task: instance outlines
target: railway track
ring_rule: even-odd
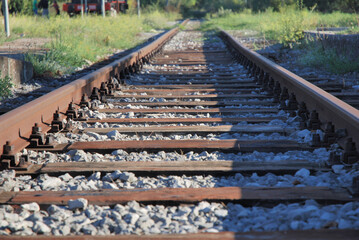
[[[244,48],[229,35],[222,31],[221,37],[192,30],[180,31],[173,29],[148,46],[74,82],[0,117],[0,129],[2,149],[0,182],[2,189],[0,193],[1,213],[0,232],[5,238],[34,239],[66,236],[70,239],[107,238],[140,239],[280,239],[286,238],[307,239],[356,239],[359,231],[358,167],[359,113],[356,109],[253,52]],[[322,89],[334,87],[327,85]]]

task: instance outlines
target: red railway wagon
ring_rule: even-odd
[[[117,12],[121,12],[125,13],[128,8],[127,0],[115,1],[117,0],[111,1],[107,1],[105,0],[105,11],[109,11],[112,9],[116,10]],[[71,3],[64,3],[63,6],[63,11],[67,12],[70,16],[81,13],[81,0],[72,0]],[[101,0],[87,0],[87,11],[90,12],[94,12],[101,13],[101,7],[102,3]],[[82,7],[85,12],[85,0],[83,0],[83,4]]]

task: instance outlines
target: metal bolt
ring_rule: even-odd
[[[320,135],[318,134],[313,134],[312,139],[312,146],[316,146],[317,147],[321,146],[321,142]]]
[[[310,118],[308,122],[308,129],[313,130],[321,129],[320,128],[321,123],[319,119],[318,114],[315,110],[313,110],[310,115]]]
[[[305,103],[303,102],[302,101],[299,105],[299,110],[298,108],[297,115],[304,121],[306,121],[308,118],[308,111]]]
[[[90,99],[93,100],[100,100],[100,97],[98,88],[94,87],[91,94]]]
[[[100,91],[100,95],[103,96],[108,94],[108,90],[107,90],[105,82],[102,82],[101,84]]]
[[[334,125],[333,126],[332,122],[328,122],[325,126],[323,142],[330,145],[331,144],[335,143],[337,138],[337,134],[336,136]]]
[[[51,132],[57,132],[63,129],[63,124],[61,118],[60,119],[60,114],[58,110],[56,110],[56,111],[53,115],[53,119],[51,123]]]
[[[281,92],[279,100],[281,101],[284,100],[288,100],[289,98],[289,96],[288,89],[285,87],[284,86]]]
[[[77,118],[77,111],[74,107],[74,104],[71,102],[68,106],[68,108],[65,114],[68,117],[66,118],[73,119]]]
[[[346,142],[345,143],[344,152],[342,153],[341,160],[342,161],[348,164],[352,164],[358,161],[358,155],[359,155],[357,151],[356,150],[355,142],[353,142],[352,138],[347,138]]]
[[[80,105],[81,109],[82,108],[88,107],[89,109],[90,105],[89,100],[86,94],[83,94],[81,98]]]
[[[40,129],[42,128],[38,126],[38,122],[37,124],[36,122],[32,128],[32,134],[40,134],[42,129]]]
[[[274,92],[274,101],[275,103],[279,102],[279,99],[281,91],[280,83],[279,82],[275,82],[274,89],[273,94]]]
[[[9,155],[13,154],[13,152],[15,148],[14,146],[10,144],[10,141],[6,141],[6,143],[7,144],[3,145],[3,154],[9,154]]]

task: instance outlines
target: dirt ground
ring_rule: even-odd
[[[3,43],[0,47],[0,55],[6,56],[22,60],[25,53],[30,52],[42,52],[47,50],[44,46],[45,44],[50,42],[52,40],[48,38],[20,38],[13,41]]]

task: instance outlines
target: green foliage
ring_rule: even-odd
[[[11,88],[13,87],[13,83],[11,81],[11,77],[7,75],[4,77],[0,77],[0,96],[0,100],[4,98],[10,97],[12,95]],[[0,76],[1,76],[1,70],[0,72]]]
[[[351,14],[335,12],[330,14],[319,13],[307,10],[308,9],[298,10],[298,6],[292,6],[290,7],[280,8],[280,12],[276,12],[272,9],[268,9],[264,12],[260,13],[251,13],[250,11],[246,11],[239,13],[226,14],[221,17],[217,14],[210,18],[203,24],[202,29],[205,30],[215,29],[217,26],[226,30],[239,30],[248,29],[256,31],[267,40],[274,40],[291,47],[303,37],[303,30],[315,29],[318,27],[329,27],[348,26],[353,31],[359,28],[359,24],[355,14]]]
[[[23,0],[23,8],[21,12],[23,14],[29,15],[33,15],[33,0]]]
[[[218,11],[217,14],[218,17],[225,17],[231,15],[233,13],[231,9],[225,9],[221,6]]]
[[[162,29],[169,26],[166,25],[167,21],[175,19],[179,15],[157,12],[143,14],[140,19],[135,15],[122,14],[116,17],[109,17],[103,18],[102,16],[90,15],[82,19],[80,15],[70,18],[66,15],[62,15],[57,17],[53,17],[48,20],[40,17],[18,16],[10,18],[11,28],[13,31],[13,35],[20,34],[25,34],[26,37],[38,37],[51,38],[52,42],[46,46],[50,49],[45,55],[27,55],[28,60],[34,64],[35,72],[37,75],[48,74],[54,75],[57,74],[69,73],[89,62],[95,62],[100,60],[108,54],[112,53],[117,49],[127,49],[135,46],[145,40],[138,38],[138,33],[151,31],[154,29]]]
[[[25,59],[33,64],[35,74],[40,76],[45,74],[54,76],[55,75],[67,74],[73,72],[76,68],[81,66],[85,64],[85,62],[77,52],[72,50],[73,48],[72,44],[69,43],[69,41],[63,41],[60,37],[50,44],[50,50],[43,55],[27,54],[25,57]]]
[[[317,43],[313,42],[308,42],[310,43],[306,43],[305,47],[301,47],[304,52],[299,58],[299,61],[302,65],[307,66],[315,67],[325,69],[328,71],[338,74],[342,74],[350,72],[359,72],[359,56],[354,56],[350,54],[344,54],[338,53],[335,49],[331,48],[326,49],[321,46]]]
[[[242,10],[245,8],[245,1],[243,0],[219,0],[215,1],[205,0],[197,0],[197,2],[196,6],[203,9],[207,12],[211,13],[215,13],[219,11],[221,10],[219,9],[229,9],[233,11],[237,11]]]
[[[142,23],[144,27],[148,31],[150,31],[152,29],[168,29],[169,27],[167,23],[168,20],[172,20],[180,18],[180,17],[178,14],[174,13],[164,13],[160,11],[156,10],[151,12],[150,12],[143,16]]]
[[[9,2],[8,0],[8,4],[9,12],[12,13],[20,13],[23,8],[24,2],[23,0],[10,0]]]
[[[304,17],[304,12],[302,11],[295,11],[297,10],[287,8],[285,11],[285,14],[281,14],[277,23],[275,26],[276,34],[276,40],[277,40],[281,43],[292,48],[293,44],[297,42],[302,39],[304,35],[303,32],[305,29],[305,27],[303,23]]]
[[[312,9],[314,8],[321,12],[331,12],[335,11],[350,12],[354,13],[359,11],[359,1],[355,0],[330,0],[332,1],[324,0],[247,0],[247,7],[251,9],[254,12],[263,12],[267,10],[265,9],[271,8],[275,11],[280,11],[280,9],[284,7],[297,5],[301,8],[298,9]]]
[[[318,11],[323,12],[330,12],[337,11],[354,13],[359,11],[359,1],[355,0],[330,0],[332,1],[324,0],[303,0],[304,5],[309,8],[315,7]]]

